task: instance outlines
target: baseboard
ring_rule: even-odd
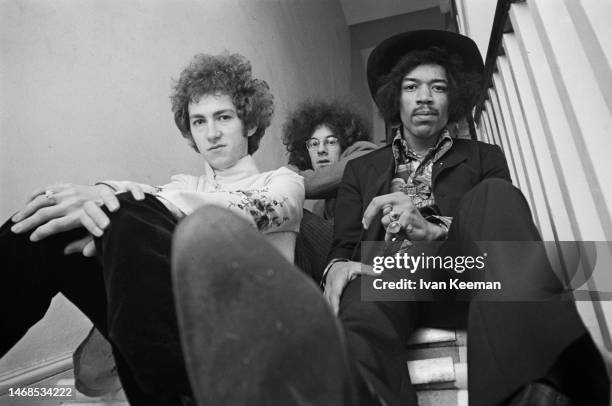
[[[66,371],[73,368],[72,351],[53,359],[45,361],[33,366],[27,368],[15,370],[0,376],[0,396],[6,394],[10,388],[26,387],[42,380]]]

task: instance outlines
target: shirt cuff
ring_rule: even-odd
[[[95,185],[94,186],[100,185],[104,185],[110,188],[116,193],[118,191],[117,187],[109,183],[105,182],[97,182],[93,184]]]
[[[349,262],[349,259],[343,258],[337,258],[330,261],[324,270],[320,284],[321,289],[324,290],[326,283],[326,277],[329,271],[333,265],[339,262]]]

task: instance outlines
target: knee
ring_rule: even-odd
[[[513,194],[517,193],[521,193],[512,183],[504,179],[500,178],[486,178],[473,188],[474,191],[485,191],[490,193]]]
[[[500,178],[487,178],[474,187],[464,198],[464,204],[467,200],[469,206],[478,205],[478,202],[488,205],[492,205],[496,207],[528,207],[526,200],[522,192],[508,181]]]
[[[181,253],[197,252],[214,249],[213,247],[225,247],[228,249],[234,247],[234,237],[240,236],[250,232],[251,233],[256,232],[245,220],[240,218],[228,210],[213,205],[200,208],[182,220],[178,225],[174,233],[173,240],[173,253],[177,256],[181,256]]]
[[[147,200],[152,199],[156,200],[156,198],[150,195],[146,195],[145,200],[136,200],[129,192],[116,195],[119,202],[119,207],[116,211],[111,211],[105,206],[100,206],[109,220],[109,224],[105,230],[102,238],[133,238],[140,231],[144,221],[144,215],[147,211]]]

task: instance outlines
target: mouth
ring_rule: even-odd
[[[212,146],[207,149],[210,151],[216,150],[222,148],[226,146],[225,144],[218,144],[213,146]]]
[[[332,162],[328,159],[321,159],[316,161],[316,164],[320,165],[324,165],[329,164]]]
[[[436,111],[432,110],[418,110],[413,113],[413,116],[418,117],[428,117],[437,116],[438,114]]]

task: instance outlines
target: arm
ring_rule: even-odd
[[[354,250],[360,242],[362,234],[362,227],[363,205],[361,189],[358,180],[358,176],[355,172],[354,164],[349,163],[346,167],[341,183],[338,189],[336,204],[336,208],[342,208],[336,214],[334,220],[334,236],[330,253],[328,259],[331,260],[341,258],[352,259]]]
[[[482,180],[489,178],[501,178],[510,182],[512,182],[505,155],[499,146],[495,145],[487,145],[487,149],[481,150]]]
[[[304,179],[306,195],[306,199],[324,199],[336,197],[338,187],[342,179],[343,173],[348,162],[353,159],[366,154],[378,148],[375,144],[367,141],[358,141],[346,149],[342,154],[338,162],[326,167],[301,171],[298,172]]]
[[[173,187],[163,186],[159,195],[173,203],[184,213],[188,215],[201,206],[209,204],[229,209],[245,219],[262,232],[267,233],[286,231],[298,232],[301,219],[304,197],[303,178],[286,168],[280,169],[262,174],[266,178],[256,186],[248,189],[232,191],[219,191],[199,192],[192,188],[185,190]],[[172,177],[175,182],[180,181],[179,177]]]

